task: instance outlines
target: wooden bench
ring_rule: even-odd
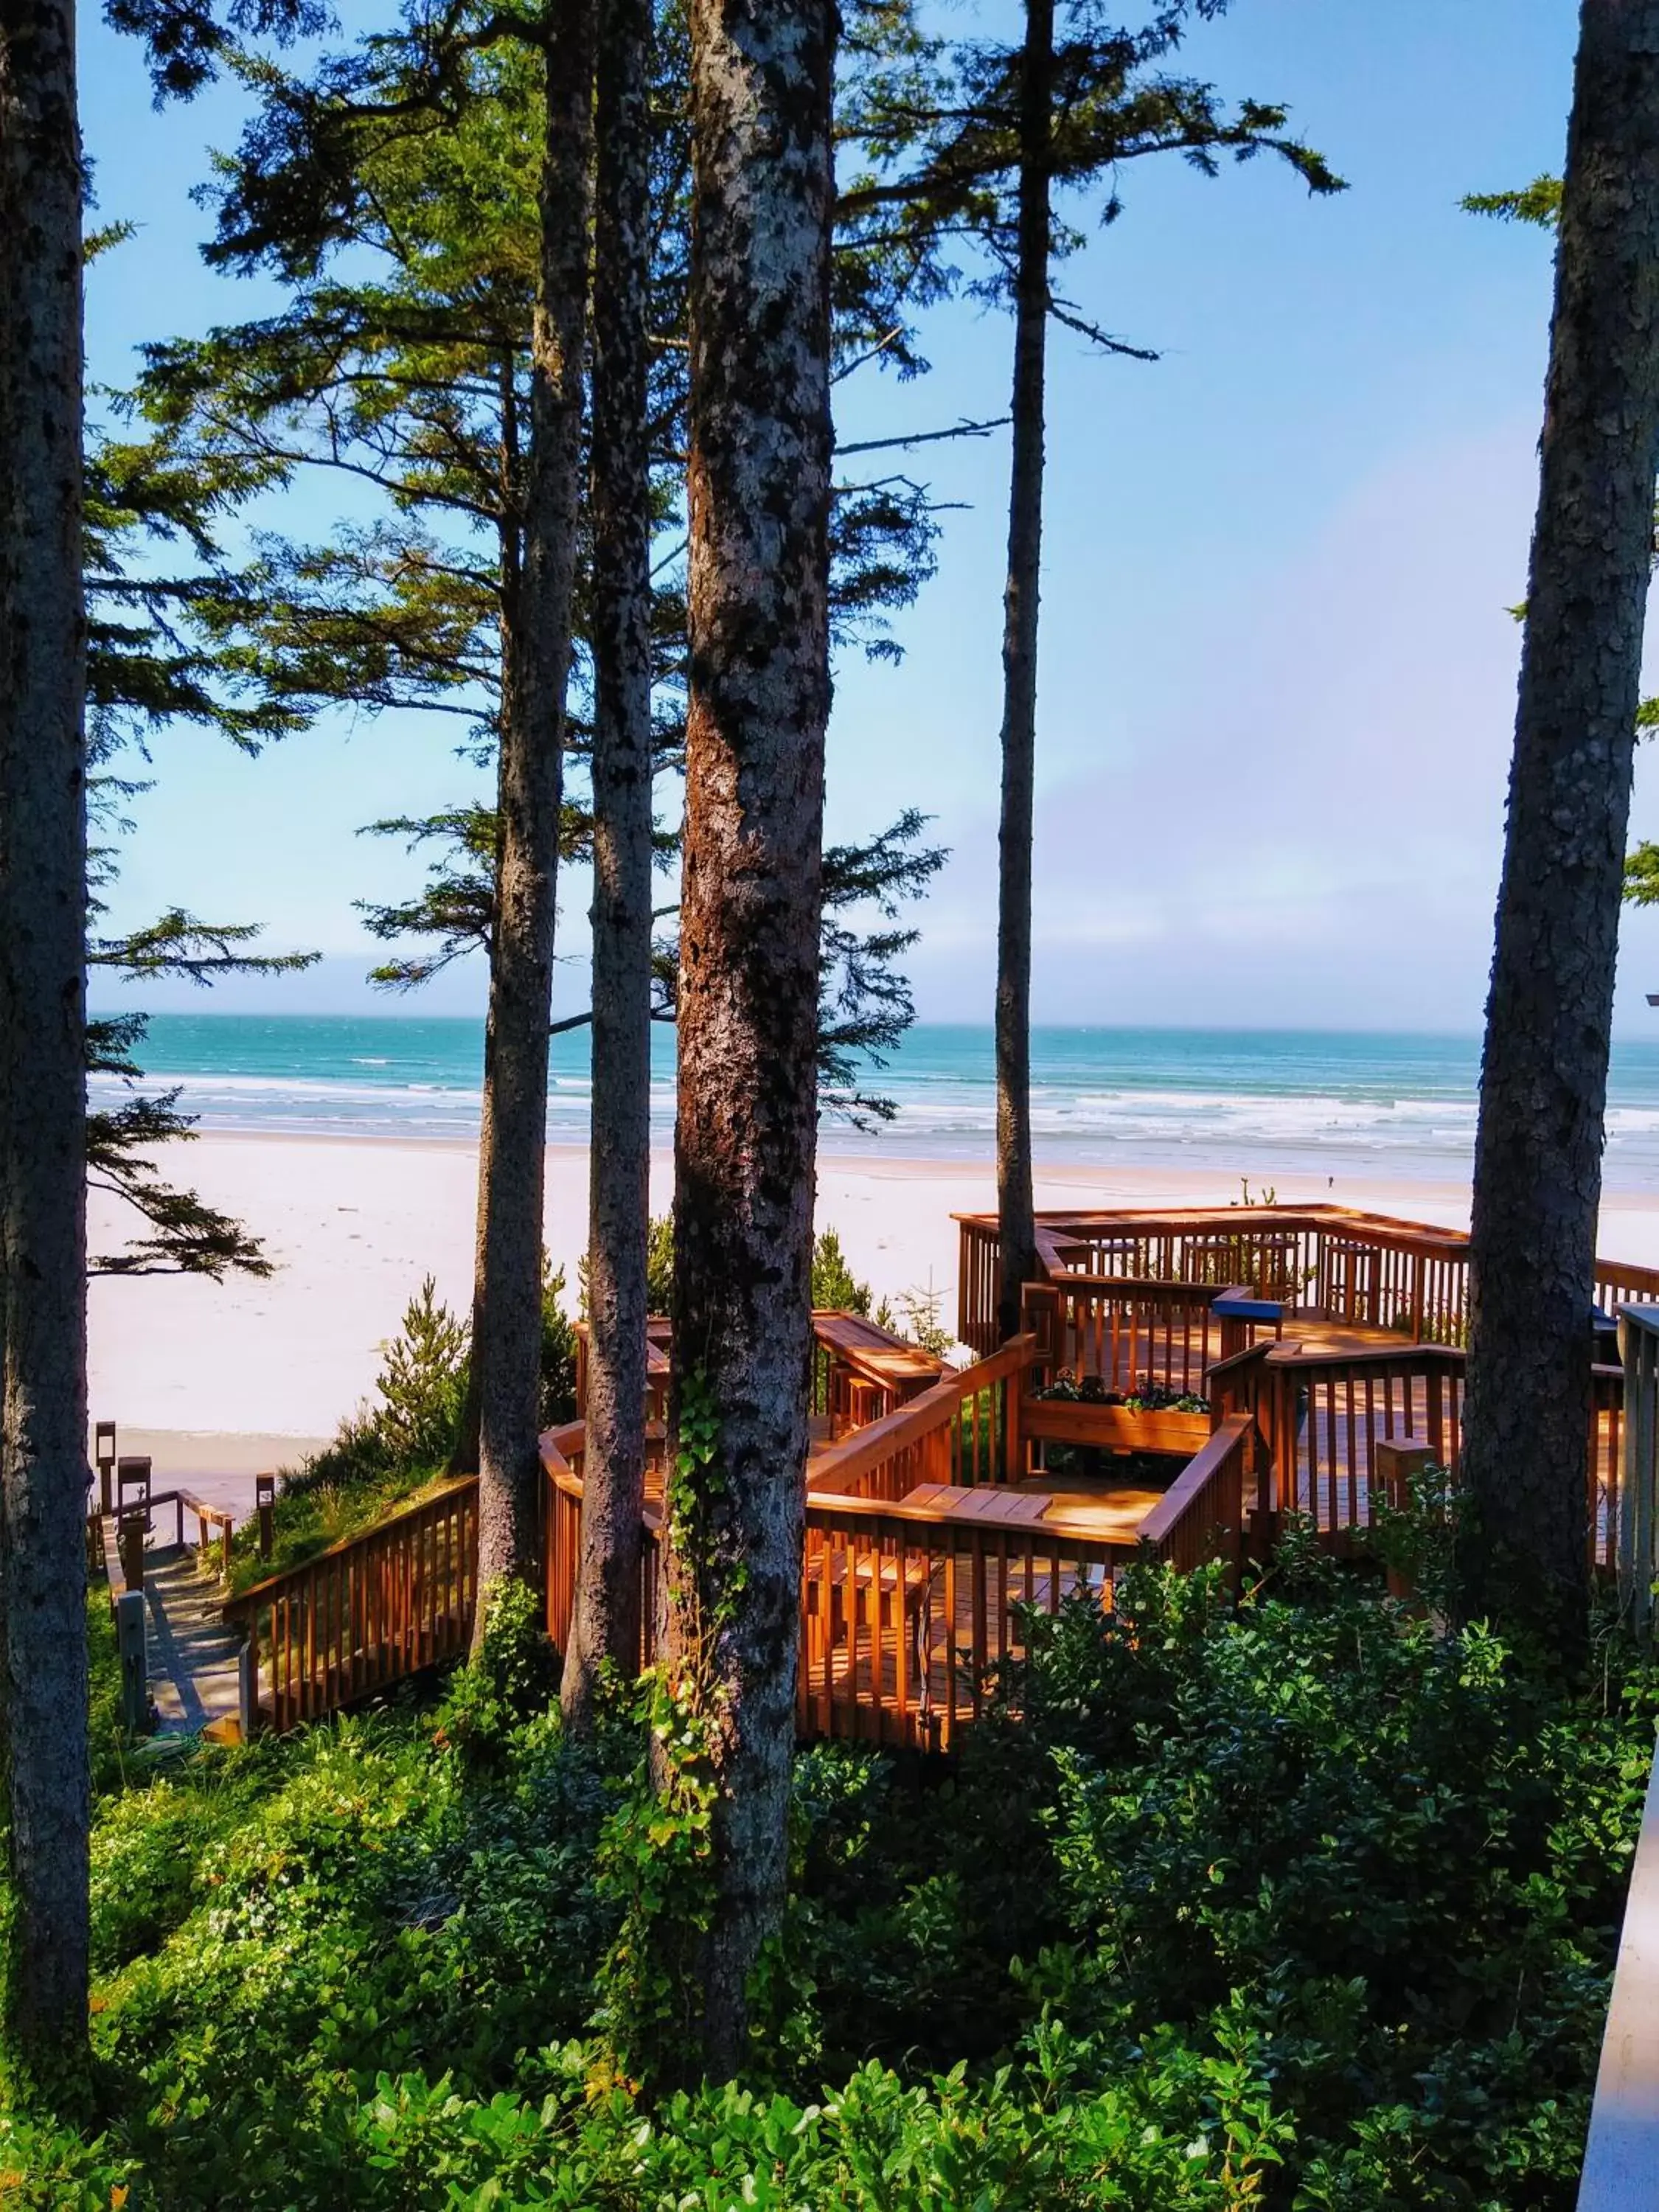
[[[903,1340],[864,1315],[843,1310],[816,1310],[812,1316],[813,1336],[828,1363],[828,1409],[832,1438],[870,1425],[933,1386],[945,1371],[944,1360]]]

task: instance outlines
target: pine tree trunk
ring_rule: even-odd
[[[580,497],[590,189],[593,31],[592,0],[548,8],[546,135],[540,192],[541,268],[532,336],[531,439],[525,491],[522,619],[512,641],[500,731],[496,908],[487,1025],[473,1350],[478,1419],[480,1589],[532,1571],[540,1470],[538,1442],[548,1051],[565,712]],[[483,1635],[488,1606],[478,1605],[474,1643]]]
[[[750,1973],[783,1911],[806,1455],[824,727],[829,708],[827,552],[830,444],[829,383],[833,0],[694,0],[691,14],[694,174],[690,499],[690,681],[679,985],[675,1231],[675,1437],[684,1449],[703,1431],[706,1462],[676,1480],[665,1637],[669,1667],[702,1712],[715,1789],[712,1917],[687,2024],[712,2075],[731,2074],[743,2061]]]
[[[27,2068],[43,2073],[84,2048],[88,2014],[88,1822],[86,1627],[85,1048],[84,984],[86,843],[84,620],[82,590],[82,173],[76,111],[74,9],[69,0],[0,0],[0,1280],[3,1285],[3,1421],[0,1430],[0,1583],[3,1583],[3,1687],[8,1721],[10,1869],[15,1899],[7,2021],[12,2049]]]
[[[581,1546],[562,1694],[567,1717],[579,1726],[587,1720],[601,1663],[608,1657],[626,1680],[637,1673],[641,1645],[640,1575],[645,1458],[647,1270],[649,1190],[652,841],[650,484],[647,418],[648,362],[651,0],[599,0],[592,395],[592,644],[596,693],[592,761],[594,843],[588,1353]]]
[[[1615,960],[1659,447],[1659,0],[1584,0],[1560,223],[1541,464],[1480,1094],[1471,1246],[1472,1318],[1462,1463],[1468,1514],[1461,1548],[1467,1609],[1534,1630],[1570,1662],[1585,1647],[1588,1595],[1586,1457],[1591,1362],[1589,1322]]]
[[[1053,0],[1028,0],[1023,69],[1014,368],[1012,404],[1012,448],[1003,653],[1004,685],[995,1042],[997,1085],[997,1168],[1000,1234],[999,1335],[1005,1340],[1018,1332],[1022,1286],[1036,1274],[1030,1083],[1032,848],[1044,432],[1044,385],[1050,241],[1049,116],[1054,28]]]

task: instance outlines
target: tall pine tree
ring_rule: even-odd
[[[857,121],[873,167],[842,196],[842,215],[862,219],[884,209],[902,234],[927,240],[968,234],[981,242],[987,260],[972,287],[1012,309],[1012,453],[1004,608],[996,1036],[998,1188],[1000,1243],[1000,1332],[1018,1331],[1022,1285],[1036,1273],[1029,1066],[1032,872],[1047,334],[1054,321],[1109,353],[1152,356],[1110,336],[1058,293],[1055,268],[1084,242],[1056,204],[1097,197],[1104,222],[1118,215],[1117,173],[1125,162],[1169,151],[1213,175],[1224,152],[1243,161],[1266,149],[1286,161],[1316,193],[1341,188],[1320,155],[1286,133],[1283,107],[1248,100],[1231,108],[1211,86],[1171,75],[1158,66],[1179,46],[1190,20],[1222,14],[1229,0],[1166,0],[1140,28],[1121,27],[1097,0],[1026,0],[1021,40],[943,43],[867,86]]]
[[[24,2070],[39,2072],[83,2051],[87,2024],[88,1814],[84,1601],[86,1124],[85,921],[87,887],[86,621],[82,576],[82,198],[73,7],[65,0],[6,0],[0,7],[0,1666],[3,1670],[10,1864],[16,1903],[9,1974],[8,2029]],[[209,71],[223,27],[209,0],[112,0],[111,16],[148,37],[159,81],[192,90]],[[231,0],[248,27],[283,35],[309,14],[308,0]]]
[[[653,32],[651,0],[598,0],[590,619],[593,670],[592,1055],[588,1306],[590,1327],[580,1544],[562,1697],[567,1717],[580,1725],[589,1717],[601,1667],[608,1659],[624,1680],[635,1672],[641,1649],[641,1563],[645,1474],[653,836],[651,617],[652,474],[649,441],[652,128],[649,108]]]
[[[829,646],[831,106],[836,10],[827,0],[693,0],[691,83],[695,175],[690,362],[690,685],[679,977],[672,1438],[665,1666],[702,1730],[714,1791],[712,1899],[693,2014],[702,2066],[718,2079],[742,2064],[751,1973],[783,1914],[805,1488],[817,1033],[820,856]]]
[[[42,2072],[76,2057],[86,2035],[88,1966],[88,1780],[85,1613],[86,1347],[85,897],[87,854],[84,611],[82,580],[82,162],[77,116],[74,9],[69,0],[9,0],[0,9],[0,1345],[4,1346],[0,1427],[0,1663],[3,1668],[10,1871],[15,1899],[7,2003],[9,2036],[26,2069]]]
[[[1458,1535],[1465,1608],[1516,1624],[1574,1662],[1587,1644],[1589,1584],[1586,1473],[1592,1354],[1589,1323],[1613,986],[1659,453],[1659,0],[1583,0],[1565,173],[1560,196],[1554,308],[1504,853],[1480,1082],[1471,1241],[1471,1328],[1462,1471],[1468,1506]]]

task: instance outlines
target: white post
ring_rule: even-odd
[[[1578,2212],[1659,2212],[1659,1765],[1656,1765],[1650,1784],[1626,1906],[1624,1923],[1593,2104],[1578,2200]]]

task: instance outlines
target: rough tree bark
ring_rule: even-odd
[[[709,2072],[729,2075],[742,2061],[750,1972],[783,1912],[807,1433],[823,747],[828,708],[829,346],[834,0],[694,0],[691,12],[694,166],[690,505],[690,682],[679,981],[673,1430],[682,1456],[673,1489],[665,1650],[671,1672],[702,1711],[714,1784],[714,1893],[694,2019]]]
[[[581,1545],[562,1696],[568,1719],[586,1722],[601,1663],[608,1657],[628,1680],[637,1672],[641,1644],[640,1574],[645,1449],[647,1278],[649,1166],[652,837],[650,483],[647,427],[652,0],[599,0],[592,445],[592,635],[596,696],[592,764],[594,843],[588,1354]]]
[[[12,1875],[16,1900],[7,2021],[13,2050],[28,2068],[44,2073],[84,2046],[88,2005],[88,1820],[85,1588],[85,878],[84,623],[81,574],[82,181],[76,111],[74,9],[70,0],[0,0],[0,1286],[4,1360],[0,1451],[0,1561]]]
[[[507,644],[501,716],[496,914],[487,1018],[472,1355],[478,1426],[480,1589],[532,1571],[538,1474],[538,1430],[548,1049],[565,713],[580,498],[587,277],[593,57],[592,0],[574,0],[547,9],[547,115],[540,193],[541,268],[532,343],[531,437],[525,476],[520,619]],[[489,1607],[478,1606],[474,1641],[483,1636]]]
[[[1027,0],[1021,90],[1021,132],[1012,417],[1012,446],[1003,650],[1004,688],[995,1037],[1000,1249],[999,1334],[1005,1340],[1018,1332],[1022,1286],[1036,1274],[1030,1087],[1030,1010],[1033,815],[1044,434],[1044,386],[1051,221],[1048,157],[1054,29],[1054,0]]]
[[[1536,1631],[1570,1662],[1585,1646],[1588,1597],[1586,1462],[1591,1356],[1589,1322],[1618,927],[1659,447],[1659,0],[1583,0],[1560,225],[1540,473],[1480,1091],[1471,1248],[1472,1310],[1462,1470],[1468,1505],[1460,1547],[1466,1608]]]

